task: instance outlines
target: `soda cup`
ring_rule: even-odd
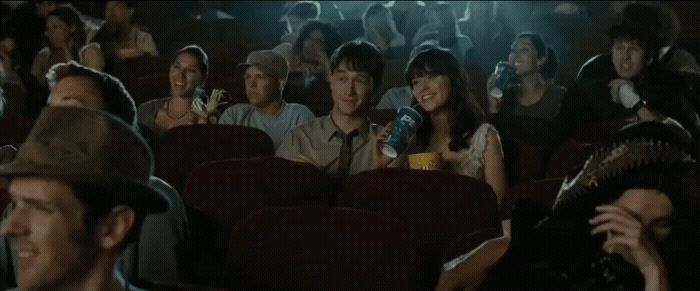
[[[408,106],[399,107],[390,135],[381,150],[383,154],[391,158],[395,158],[407,148],[409,138],[415,133],[417,129],[423,122],[421,115],[414,109]]]
[[[507,62],[502,61],[497,64],[494,73],[497,77],[495,84],[489,91],[490,95],[497,98],[501,98],[506,87],[512,77],[514,73],[513,67]]]

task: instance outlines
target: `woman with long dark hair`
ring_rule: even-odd
[[[66,4],[60,6],[48,14],[46,20],[46,34],[48,41],[48,46],[43,48],[35,57],[31,69],[31,73],[41,84],[46,80],[45,75],[51,66],[57,63],[67,62],[73,60],[77,60],[79,49],[85,44],[86,38],[85,25],[78,11],[71,5]]]
[[[215,122],[209,118],[217,114],[216,109],[220,95],[213,93],[208,102],[204,92],[204,88],[208,74],[208,57],[201,47],[193,44],[179,50],[170,67],[169,74],[171,97],[152,100],[140,105],[137,110],[138,122],[160,136],[166,131],[177,126]]]
[[[414,105],[423,117],[424,122],[417,132],[415,152],[440,152],[450,171],[482,180],[489,184],[497,195],[499,204],[506,189],[506,181],[502,149],[497,130],[492,125],[485,123],[484,113],[472,97],[468,77],[452,53],[444,49],[432,48],[418,53],[409,63],[405,71],[405,77],[411,87],[415,98]]]

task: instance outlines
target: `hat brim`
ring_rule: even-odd
[[[117,200],[126,204],[137,212],[142,213],[157,213],[166,211],[171,208],[172,203],[166,194],[144,182],[124,177],[109,176],[93,177],[64,169],[58,169],[54,167],[43,167],[19,161],[14,161],[0,166],[0,188],[7,188],[12,178],[19,177],[33,176],[51,178],[69,182],[89,185],[104,189],[118,196]]]
[[[239,73],[244,74],[248,67],[253,66],[253,64],[247,63],[239,63],[237,66],[237,71],[238,69]]]
[[[249,67],[254,66],[260,70],[263,73],[269,76],[280,78],[283,77],[278,73],[266,66],[261,64],[251,63],[241,63],[237,65],[239,72],[244,76],[245,72]]]

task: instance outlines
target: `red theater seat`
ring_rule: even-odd
[[[245,290],[415,290],[416,254],[416,243],[409,228],[400,221],[367,211],[352,209],[340,209],[313,207],[263,209],[251,215],[240,224],[232,234],[228,263],[231,277]]]
[[[156,176],[162,178],[181,193],[183,188],[186,177],[192,169],[204,162],[237,158],[261,157],[272,156],[274,152],[274,147],[270,138],[266,133],[258,129],[248,127],[210,124],[202,124],[176,127],[166,132],[160,140],[155,156],[156,160]]]
[[[12,115],[10,116],[5,116],[0,118],[0,146],[5,145],[18,145],[24,142],[34,124],[34,120],[28,117],[21,115]]]
[[[529,199],[540,205],[547,207],[552,207],[564,179],[562,178],[548,178],[545,179],[515,186],[509,189],[506,193],[500,207],[500,217],[502,220],[511,218],[513,203],[518,199]]]
[[[469,177],[442,171],[426,171],[390,168],[364,172],[351,177],[347,188],[339,194],[337,205],[341,207],[349,207],[369,210],[384,215],[397,218],[410,225],[419,241],[419,249],[422,262],[419,278],[419,287],[424,288],[433,288],[437,282],[444,252],[451,242],[460,237],[480,229],[500,226],[496,196],[488,184]]]

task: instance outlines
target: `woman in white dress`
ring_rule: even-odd
[[[421,52],[411,59],[405,71],[405,76],[411,87],[415,97],[414,106],[423,117],[424,121],[416,135],[416,143],[411,152],[440,152],[447,170],[484,181],[492,187],[500,204],[507,187],[502,147],[498,133],[494,126],[485,122],[485,114],[472,97],[469,87],[469,81],[466,73],[457,60],[448,50],[433,48]]]

